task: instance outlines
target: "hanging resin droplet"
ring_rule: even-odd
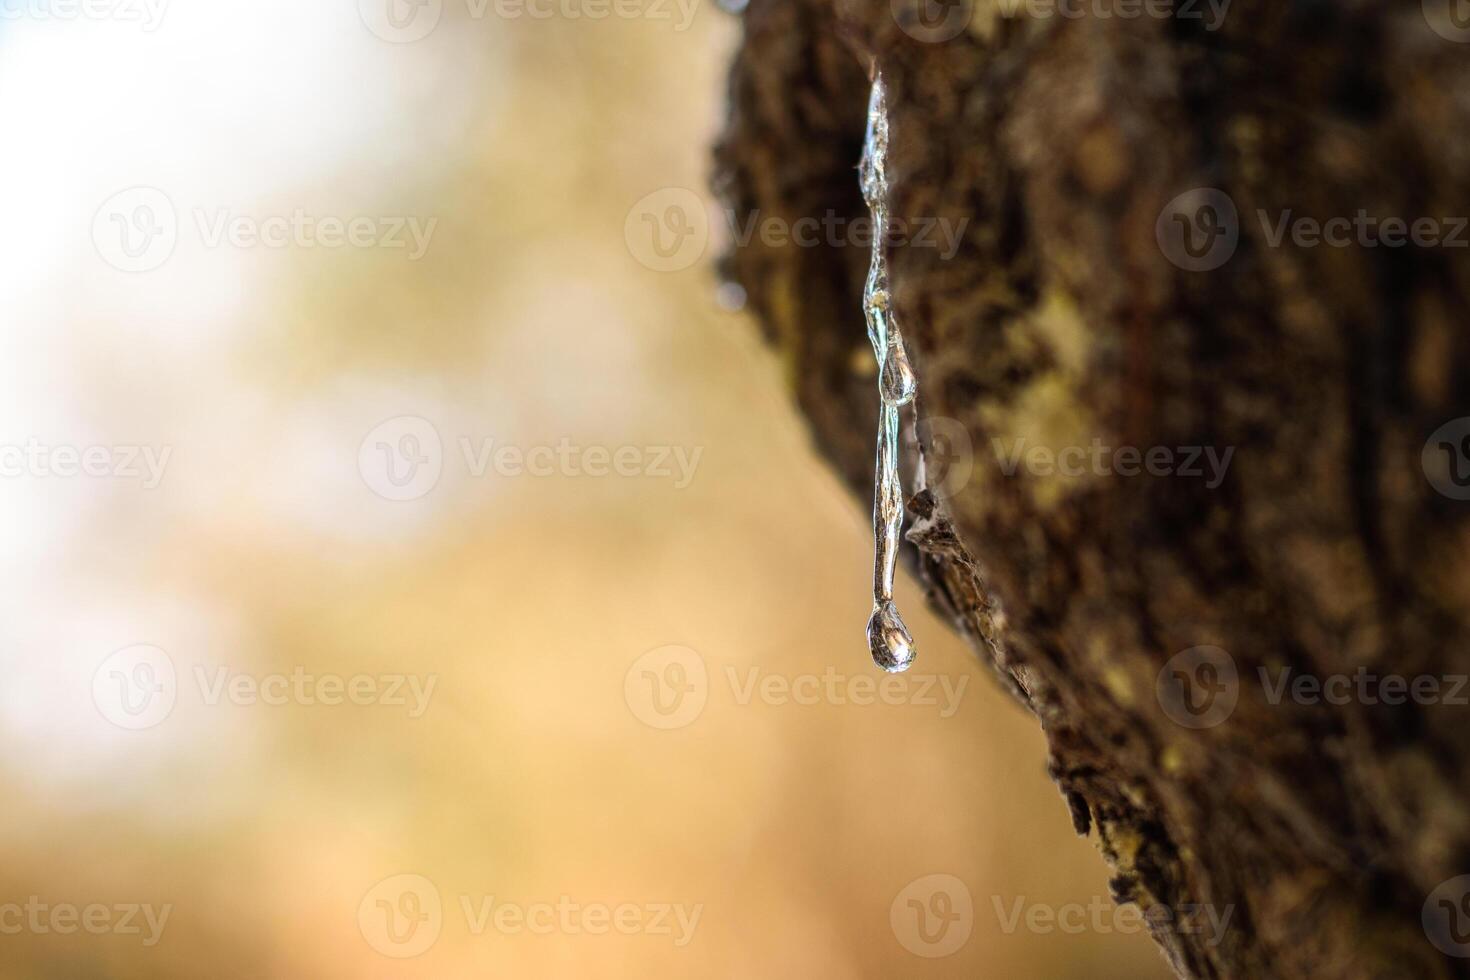
[[[885,245],[888,230],[886,160],[888,137],[886,94],[881,74],[875,73],[868,111],[868,127],[860,170],[861,188],[873,217],[874,232],[870,269],[864,292],[864,310],[869,336],[879,368],[880,416],[877,443],[873,524],[875,541],[873,611],[866,630],[874,663],[887,672],[905,671],[915,657],[914,643],[893,602],[893,586],[903,520],[903,495],[899,471],[899,409],[913,400],[918,385],[891,305]]]
[[[888,673],[905,671],[914,660],[915,650],[912,638],[901,618],[894,603],[890,600],[875,606],[867,627],[868,642],[875,664]]]
[[[885,404],[897,407],[905,405],[913,400],[917,387],[917,381],[900,338],[891,332],[887,353],[883,360],[880,376],[880,396]]]

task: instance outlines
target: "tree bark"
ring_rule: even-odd
[[[892,210],[909,232],[892,250],[893,300],[920,377],[908,562],[922,573],[931,599],[1046,730],[1052,770],[1080,833],[1095,833],[1118,899],[1152,910],[1153,933],[1179,975],[1193,977],[1468,977],[1470,961],[1436,949],[1429,925],[1442,884],[1470,871],[1470,712],[1454,679],[1470,671],[1470,508],[1453,481],[1470,462],[1470,426],[1430,436],[1470,411],[1470,271],[1463,218],[1470,213],[1470,48],[1428,2],[1234,0],[1219,23],[1202,3],[1128,17],[1129,0],[1057,7],[977,1],[953,38],[900,2],[751,0],[731,75],[729,122],[716,150],[716,185],[736,227],[756,230],[722,260],[779,354],[820,449],[863,500],[870,500],[878,394],[859,298],[868,259],[857,178],[870,69],[876,60],[890,85]],[[1439,243],[1393,245],[1388,217],[1437,221]],[[1232,912],[1223,943],[1190,928],[1191,905]],[[1313,243],[1300,221],[1354,220],[1347,244]],[[811,247],[762,235],[763,228],[826,219]],[[1389,675],[1438,680],[1438,693],[1395,699]],[[1359,210],[1380,223],[1366,239]]]

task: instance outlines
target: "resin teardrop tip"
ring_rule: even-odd
[[[893,603],[887,602],[875,607],[867,627],[868,642],[875,664],[884,671],[891,673],[903,672],[912,664],[916,652],[912,638]]]
[[[900,406],[910,403],[916,395],[917,381],[911,366],[901,345],[895,344],[890,347],[882,365],[880,375],[880,396],[887,405]]]

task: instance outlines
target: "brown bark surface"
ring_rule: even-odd
[[[1470,210],[1470,48],[1420,3],[1234,1],[1216,30],[1188,16],[1063,16],[976,2],[957,36],[939,41],[901,5],[830,0],[751,0],[731,77],[729,124],[717,150],[717,187],[737,222],[864,216],[857,178],[870,66],[876,57],[891,90],[893,211],[916,231],[929,219],[960,232],[955,255],[913,241],[892,250],[894,299],[919,375],[917,441],[930,489],[910,501],[912,554],[936,604],[1039,720],[1049,740],[1051,769],[1081,832],[1095,834],[1119,900],[1177,914],[1194,903],[1234,910],[1222,944],[1162,919],[1153,932],[1180,975],[1196,977],[1466,977],[1470,961],[1441,954],[1420,918],[1436,887],[1470,870],[1470,707],[1445,702],[1456,676],[1470,671],[1470,503],[1438,491],[1470,457],[1425,444],[1440,426],[1470,413],[1470,250],[1452,245],[1333,245],[1271,240],[1277,222],[1357,216],[1435,219],[1443,236]],[[817,444],[864,501],[870,499],[877,394],[859,303],[868,250],[851,228],[813,248],[748,240],[724,260],[783,361]],[[1121,456],[1068,474],[1026,462],[1005,472],[1020,447],[1171,449],[1171,475],[1125,475]],[[1203,206],[1236,238],[1224,263],[1197,272],[1170,233],[1205,229]],[[1359,673],[1441,679],[1435,703],[1390,704],[1361,694]],[[1348,704],[1270,693],[1284,675],[1355,678]],[[1185,473],[1185,446],[1234,451],[1221,483]]]

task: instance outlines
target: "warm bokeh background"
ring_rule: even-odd
[[[738,18],[701,2],[688,23],[672,1],[641,17],[567,17],[598,0],[568,0],[548,19],[475,13],[471,0],[393,0],[410,33],[438,10],[438,26],[413,44],[384,40],[383,0],[116,0],[114,16],[68,19],[36,0],[0,21],[0,326],[0,445],[169,449],[163,481],[23,472],[1,478],[0,703],[0,974],[7,978],[724,977],[1159,977],[1165,970],[1147,937],[1111,929],[1006,931],[997,910],[1102,903],[1107,873],[1047,778],[1042,736],[903,582],[899,599],[922,649],[915,674],[938,676],[960,699],[946,718],[943,688],[914,680],[898,705],[743,696],[751,678],[871,677],[865,642],[871,544],[863,512],[812,454],[773,361],[727,289],[719,305],[707,255],[688,269],[659,273],[640,261],[635,203],[663,188],[703,190]],[[258,219],[300,211],[316,216],[414,216],[438,221],[422,259],[392,249],[208,244],[208,223],[223,214]],[[702,455],[687,487],[663,476],[472,475],[460,439],[514,446],[667,446]],[[421,718],[402,706],[211,703],[196,677],[227,674],[410,675],[437,685]],[[703,907],[692,937],[476,929],[464,911],[495,903]],[[444,446],[439,484],[406,502],[378,496],[369,433],[401,415],[428,419]],[[165,194],[178,216],[177,249],[155,269],[120,271],[107,201],[134,186]],[[161,939],[7,928],[4,905],[172,905]],[[123,648],[160,647],[177,671],[177,702],[156,724],[131,730],[104,701]],[[418,958],[393,959],[376,900],[405,911],[396,875],[422,876],[443,901]],[[933,912],[971,900],[974,920],[951,922],[952,956],[923,958],[905,888],[928,875],[950,875]],[[694,686],[684,716],[661,717],[646,696],[660,677]],[[158,9],[152,29],[122,15]]]

